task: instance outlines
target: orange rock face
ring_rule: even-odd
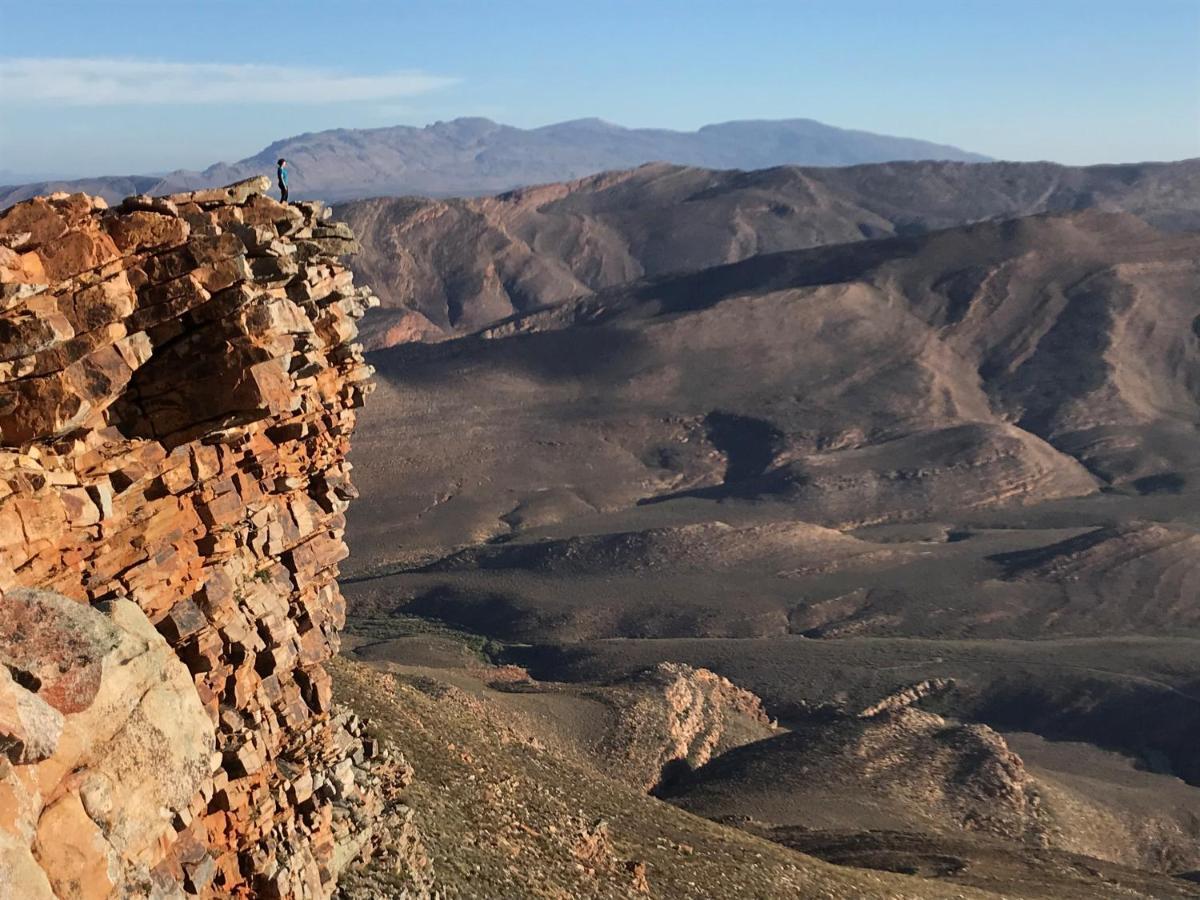
[[[372,385],[355,338],[357,319],[373,301],[337,259],[355,246],[347,228],[327,223],[319,204],[281,205],[265,196],[266,178],[163,199],[132,198],[113,210],[84,195],[41,197],[0,213],[0,660],[13,675],[0,697],[0,877],[13,840],[42,861],[57,896],[64,869],[120,875],[96,847],[111,847],[111,835],[78,784],[54,782],[22,810],[35,832],[4,831],[15,815],[6,783],[61,751],[51,738],[103,696],[103,654],[77,652],[70,629],[37,618],[19,588],[39,588],[93,607],[132,600],[187,668],[197,701],[211,723],[213,773],[137,859],[158,890],[202,896],[320,897],[332,890],[331,858],[339,827],[332,802],[352,788],[336,775],[352,748],[330,719],[330,680],[321,664],[335,652],[345,607],[334,578],[345,550],[342,515],[353,494],[346,457],[355,414]],[[70,849],[38,842],[40,817],[78,833],[98,832]]]

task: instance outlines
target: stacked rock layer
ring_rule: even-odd
[[[320,204],[283,205],[265,196],[266,178],[165,198],[134,197],[115,208],[82,194],[37,198],[0,213],[0,664],[0,893],[15,896],[325,896],[331,891],[336,861],[362,743],[333,721],[326,661],[336,650],[345,607],[334,578],[345,554],[343,513],[353,492],[345,459],[355,415],[370,387],[354,324],[374,299],[337,260],[356,248],[348,227],[330,223]]]

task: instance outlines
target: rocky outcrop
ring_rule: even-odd
[[[899,690],[866,707],[857,714],[859,718],[868,719],[896,712],[909,707],[913,707],[928,697],[934,697],[947,693],[956,687],[956,680],[948,678],[927,679]]]
[[[1059,842],[1044,806],[1042,789],[1001,735],[984,725],[951,722],[911,705],[898,695],[895,703],[858,715],[831,706],[814,709],[808,717],[789,722],[789,730],[767,740],[734,748],[669,787],[666,795],[689,810],[711,817],[746,815],[779,825],[845,829],[884,829],[911,832],[971,831],[1036,847],[1056,846]]]
[[[601,754],[616,768],[625,770],[627,780],[653,792],[725,751],[774,735],[775,727],[758,697],[710,670],[676,663],[663,663],[606,687],[587,694],[613,708],[615,726],[607,737]]]
[[[326,896],[331,890],[340,846],[361,844],[362,810],[371,806],[355,782],[355,771],[372,752],[361,737],[334,722],[325,661],[335,652],[345,609],[334,578],[345,550],[343,512],[354,493],[345,459],[355,415],[370,387],[354,324],[374,299],[337,260],[356,246],[347,227],[330,223],[320,204],[282,205],[265,196],[266,178],[163,198],[133,197],[115,209],[81,193],[34,199],[0,213],[0,663],[0,745],[5,755],[0,786],[0,883],[24,896]]]

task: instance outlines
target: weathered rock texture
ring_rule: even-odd
[[[201,704],[187,670],[139,608],[124,598],[93,607],[49,592],[15,590],[5,596],[5,615],[0,624],[6,666],[0,669],[0,738],[5,744],[5,778],[0,784],[0,850],[4,897],[106,897],[117,891],[152,896],[161,842],[174,817],[187,815],[193,798],[209,784],[221,758],[214,754],[214,726]]]
[[[355,769],[372,751],[331,717],[330,682],[322,664],[335,652],[345,609],[334,578],[344,555],[343,512],[353,492],[345,459],[355,415],[371,385],[355,339],[355,321],[374,299],[336,260],[355,247],[352,235],[316,204],[281,205],[265,196],[266,178],[162,199],[133,197],[114,209],[81,193],[34,199],[0,213],[0,661],[0,895],[13,886],[20,896],[322,896],[331,892],[338,846],[357,842]]]
[[[612,766],[629,768],[629,779],[649,792],[683,773],[702,766],[725,751],[772,736],[776,730],[759,697],[710,670],[676,663],[662,663],[596,693],[617,711],[617,724],[604,749],[604,756],[612,760]]]

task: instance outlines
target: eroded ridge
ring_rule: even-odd
[[[339,844],[363,817],[345,811],[368,800],[354,784],[354,768],[372,753],[371,743],[334,724],[325,662],[336,650],[345,607],[334,578],[345,551],[343,513],[353,494],[346,457],[356,412],[372,386],[356,338],[356,321],[375,300],[338,260],[356,248],[352,233],[318,203],[280,204],[264,195],[270,183],[263,177],[222,188],[160,198],[134,197],[113,208],[83,193],[36,198],[0,213],[0,663],[0,880],[21,885],[20,896],[326,896],[332,889]],[[79,723],[123,682],[127,695],[102,734]],[[139,783],[160,783],[149,803],[132,803],[120,774],[133,766]],[[71,827],[73,854],[48,835]],[[153,664],[157,646],[184,665]],[[122,761],[111,756],[120,746],[141,748]]]

